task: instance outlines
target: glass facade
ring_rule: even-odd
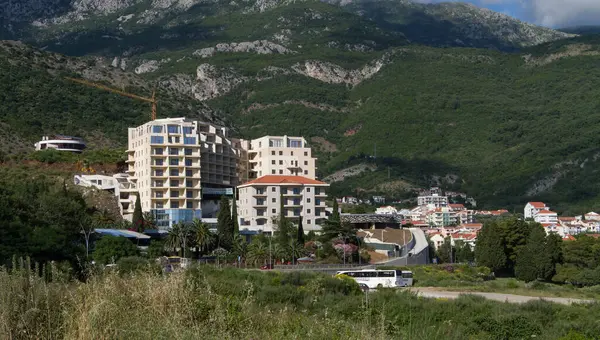
[[[202,213],[201,209],[152,209],[151,212],[155,218],[157,225],[159,229],[167,229],[171,228],[175,224],[181,222],[187,223],[191,223],[195,218],[199,219],[202,217]]]

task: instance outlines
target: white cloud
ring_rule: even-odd
[[[550,27],[563,27],[583,25],[600,25],[600,0],[462,0],[483,7],[487,7],[492,6],[493,9],[506,13],[512,13],[523,20],[537,24]],[[456,0],[412,0],[421,3],[436,3]]]
[[[553,27],[560,27],[582,25],[589,25],[600,24],[600,0],[532,0],[528,1],[523,1],[524,10],[529,14],[533,22],[541,25]]]

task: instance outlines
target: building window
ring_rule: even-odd
[[[168,125],[168,133],[179,133],[180,131],[179,126],[177,125]]]
[[[272,160],[272,165],[275,165],[276,163],[276,161],[274,160]]]
[[[308,175],[308,170],[304,170],[304,174],[307,175]]]
[[[311,192],[311,188],[309,187],[307,187],[306,190],[307,193]]]
[[[158,180],[154,182],[154,186],[157,187],[163,187],[164,185],[164,184],[162,180]]]
[[[188,209],[193,209],[193,202],[187,202],[186,205]]]
[[[283,151],[279,151],[279,155],[282,156],[283,155]]]
[[[271,153],[274,157],[276,153],[275,152],[275,151],[272,151]]]
[[[292,157],[294,154],[294,152],[292,151],[290,153]]]
[[[272,192],[276,192],[276,187],[271,187],[272,191]]]
[[[270,139],[269,142],[269,146],[272,147],[283,147],[283,140],[281,139]]]
[[[179,180],[170,180],[171,186],[172,187],[179,187]]]
[[[188,179],[187,181],[186,179],[186,187],[190,188],[193,187],[193,181]]]
[[[179,208],[179,203],[177,202],[171,202],[170,207],[173,208]]]
[[[191,159],[187,159],[186,157],[185,162],[185,166],[192,166],[192,161]]]
[[[304,156],[308,156],[308,152],[306,150],[304,153]]]
[[[186,170],[185,172],[185,176],[188,177],[192,177],[193,175],[193,174],[192,170]]]
[[[179,149],[177,148],[169,148],[169,155],[179,155]]]
[[[308,161],[304,161],[304,165],[307,166],[308,166]]]
[[[170,195],[170,197],[175,198],[179,197],[179,191],[175,190],[171,190]]]
[[[276,210],[274,207],[272,210],[272,214],[276,214]]]
[[[186,148],[184,153],[185,153],[186,156],[189,156],[193,154],[193,150],[190,148]]]
[[[309,218],[307,221],[307,224],[311,224],[311,220]]]
[[[184,144],[187,145],[195,145],[196,143],[196,137],[184,137]]]
[[[164,142],[164,137],[162,136],[151,136],[151,143],[154,144],[163,144]]]
[[[155,197],[158,198],[163,198],[163,192],[155,192]]]
[[[177,169],[171,169],[169,173],[170,173],[170,176],[179,176],[179,170]]]
[[[302,141],[300,140],[288,140],[288,147],[297,148],[301,148],[302,146]]]
[[[152,126],[152,133],[162,133],[163,131],[163,126],[158,126],[158,125],[156,126]]]
[[[156,159],[155,161],[155,165],[159,166],[163,166],[163,159]]]
[[[321,203],[320,199],[316,199],[315,201],[315,205],[320,205]]]
[[[164,206],[165,205],[161,202],[157,202],[155,205],[155,208],[160,209],[162,209]]]
[[[311,199],[309,198],[307,198],[307,203],[311,203]]]
[[[307,209],[307,214],[311,214],[311,209]]]
[[[155,176],[163,176],[164,174],[163,170],[155,170]]]
[[[276,170],[274,169],[272,169],[272,174],[275,175],[276,174]]]
[[[192,134],[192,127],[188,127],[184,126],[183,129],[183,133],[186,134]]]
[[[187,190],[186,193],[186,198],[193,198],[193,191],[189,190]]]
[[[280,169],[279,172],[280,175],[283,174],[283,170]]]
[[[179,164],[179,159],[175,158],[170,158],[169,160],[169,164],[173,166],[178,166]]]
[[[276,203],[276,198],[272,198],[272,203]]]
[[[279,165],[283,165],[283,160],[279,160]]]
[[[154,154],[157,155],[163,155],[163,148],[155,148],[154,150]]]

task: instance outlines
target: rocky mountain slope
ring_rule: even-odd
[[[254,137],[266,134],[301,134],[310,139],[320,158],[319,170],[322,177],[342,169],[366,168],[336,182],[333,191],[345,195],[360,187],[378,191],[382,183],[401,180],[423,186],[433,183],[468,192],[486,206],[509,206],[530,199],[545,199],[558,208],[599,204],[600,182],[594,172],[599,153],[598,109],[589,99],[597,97],[600,79],[596,66],[600,42],[588,37],[558,40],[572,35],[530,25],[499,14],[458,3],[426,5],[394,0],[325,3],[316,1],[126,0],[29,0],[17,6],[14,1],[0,0],[5,25],[2,36],[19,39],[42,48],[79,58],[26,49],[0,62],[0,79],[5,86],[0,98],[0,127],[27,140],[42,133],[57,132],[81,134],[99,145],[118,145],[124,142],[126,127],[145,121],[147,105],[63,81],[63,75],[72,73],[144,94],[157,85],[161,102],[160,116],[190,116],[219,121],[233,126],[240,137]],[[32,100],[33,93],[43,94],[46,101]]]

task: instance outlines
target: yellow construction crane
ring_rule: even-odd
[[[66,79],[77,83],[101,89],[131,98],[140,100],[151,103],[151,120],[155,120],[157,113],[157,102],[155,94],[155,90],[152,91],[152,97],[149,98],[140,96],[109,87],[104,85],[88,81],[87,80],[68,77]]]

